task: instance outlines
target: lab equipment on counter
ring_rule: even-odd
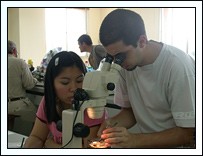
[[[86,59],[85,64],[87,71],[88,72],[94,71],[93,67],[91,66],[90,65],[88,61]]]
[[[43,67],[37,66],[37,69],[32,72],[32,74],[39,82],[43,82],[44,80],[45,73]]]
[[[33,76],[40,82],[44,81],[44,77],[46,72],[46,67],[47,69],[48,64],[53,56],[58,53],[61,52],[62,48],[60,47],[56,47],[58,48],[54,48],[48,51],[43,58],[41,62],[41,65],[36,67],[38,68],[32,72]]]
[[[120,64],[124,61],[124,57],[120,55],[117,55],[113,64],[113,57],[108,54],[100,71],[94,71],[86,73],[83,83],[82,89],[77,89],[75,93],[74,98],[73,108],[62,111],[62,142],[63,148],[82,148],[82,138],[89,135],[88,127],[84,123],[84,117],[83,115],[86,108],[87,110],[88,116],[93,119],[97,119],[102,117],[105,110],[106,100],[109,95],[109,90],[114,90],[115,84],[119,79],[118,73],[121,69]]]
[[[61,52],[62,48],[61,47],[57,47],[50,50],[50,51],[46,53],[41,62],[41,69],[45,70],[43,72],[45,73],[46,72],[46,68],[47,68],[49,62],[54,55],[60,52]]]
[[[31,72],[34,71],[35,68],[34,68],[32,59],[28,59],[28,66]]]
[[[22,148],[23,144],[24,144],[24,140],[28,138],[28,136],[23,135],[12,131],[8,131],[8,140],[7,144],[8,142],[7,147],[10,148]]]

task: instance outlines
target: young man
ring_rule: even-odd
[[[89,35],[83,34],[85,35],[81,35],[78,40],[78,44],[81,52],[86,52],[90,53],[89,58],[88,58],[90,65],[94,68],[92,69],[97,70],[99,67],[101,60],[105,58],[106,54],[106,49],[101,45],[93,45],[91,38]]]
[[[160,148],[195,147],[195,69],[195,62],[191,57],[179,49],[163,43],[147,39],[144,23],[140,15],[132,11],[123,9],[116,9],[107,15],[103,21],[100,28],[100,41],[106,49],[109,54],[115,57],[119,54],[125,55],[125,59],[121,65],[123,69],[120,72],[120,80],[116,86],[115,97],[115,103],[121,106],[122,108],[120,113],[104,122],[98,133],[105,141],[108,146],[126,148]],[[111,123],[119,122],[116,127],[105,129],[106,124],[110,122]],[[137,128],[134,133],[131,133],[126,130],[136,124]]]

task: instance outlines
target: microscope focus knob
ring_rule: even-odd
[[[90,128],[87,126],[81,123],[77,123],[74,127],[73,130],[73,134],[77,137],[83,137],[81,138],[86,137],[88,136],[90,132]]]
[[[115,84],[113,83],[108,83],[107,86],[107,90],[113,91],[115,88]]]

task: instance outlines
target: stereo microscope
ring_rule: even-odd
[[[86,73],[83,83],[82,89],[77,89],[74,96],[73,108],[62,111],[62,142],[63,148],[82,148],[82,138],[87,137],[90,131],[88,126],[84,125],[84,112],[87,108],[87,113],[90,119],[97,119],[102,117],[105,110],[106,99],[109,95],[109,90],[113,91],[115,87],[116,82],[117,82],[119,77],[118,73],[121,69],[120,65],[123,61],[126,56],[121,54],[116,56],[113,64],[113,57],[109,55],[106,56],[105,61],[100,71],[94,71]]]

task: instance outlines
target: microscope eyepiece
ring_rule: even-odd
[[[118,53],[115,57],[114,63],[121,65],[126,58],[126,53]]]
[[[80,88],[77,88],[74,94],[74,100],[83,101],[85,100],[89,100],[89,97],[87,93],[84,89]]]
[[[105,62],[107,62],[111,64],[112,63],[114,58],[112,57],[114,56],[112,56],[108,54],[107,53],[105,60]]]

